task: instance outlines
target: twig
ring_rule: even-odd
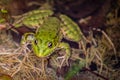
[[[95,72],[94,72],[87,68],[84,68],[84,70],[88,71],[101,78],[105,80],[109,80],[109,79]]]

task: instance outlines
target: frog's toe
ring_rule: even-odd
[[[69,57],[65,55],[63,56],[57,57],[58,62],[60,59],[61,63],[60,61],[60,66],[59,67],[61,68],[65,62],[67,66],[69,65],[68,61]]]

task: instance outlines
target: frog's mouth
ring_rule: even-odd
[[[41,50],[39,49],[35,51],[33,49],[33,53],[34,52],[36,56],[41,57],[47,57],[54,53],[55,50],[56,52],[56,47],[55,47],[48,49],[49,48],[42,50],[44,49]]]
[[[36,54],[36,56],[42,58],[47,57],[41,53],[37,53],[39,54]]]
[[[36,54],[37,57],[41,58],[45,58],[50,56],[53,52],[52,52],[48,54],[42,53]]]

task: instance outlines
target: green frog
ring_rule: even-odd
[[[66,61],[66,63],[67,63],[71,53],[71,49],[68,43],[67,43],[60,41],[64,38],[65,38],[72,41],[79,42],[83,37],[83,35],[77,24],[71,19],[68,16],[61,14],[59,16],[55,16],[53,11],[51,10],[34,10],[24,14],[15,21],[13,25],[16,27],[20,27],[20,26],[24,25],[30,28],[36,29],[35,33],[28,33],[24,34],[24,35],[22,39],[21,43],[24,44],[28,42],[30,42],[33,51],[36,56],[41,57],[46,57],[50,56],[53,52],[59,49],[64,49],[66,53],[64,56],[58,58],[62,58],[63,59],[62,62]]]

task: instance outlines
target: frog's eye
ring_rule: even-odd
[[[39,44],[38,43],[38,41],[36,40],[34,40],[35,45]]]
[[[48,45],[49,48],[53,47],[52,46],[52,42],[49,42]]]

